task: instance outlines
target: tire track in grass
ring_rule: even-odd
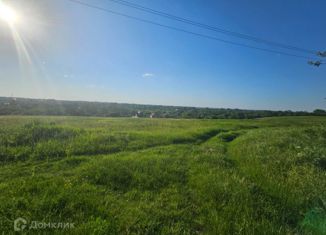
[[[273,218],[274,223],[281,228],[282,227],[287,227],[289,234],[295,234],[299,231],[301,231],[300,224],[302,222],[300,218],[300,210],[279,195],[272,194],[252,176],[244,171],[242,164],[247,164],[242,162],[241,163],[241,158],[235,157],[230,149],[231,148],[238,148],[237,143],[232,143],[233,140],[227,144],[227,153],[228,157],[234,161],[238,176],[242,178],[243,180],[247,184],[253,199],[254,205],[256,209],[255,215],[258,216],[257,219],[261,218],[263,216],[267,218]],[[268,128],[263,128],[264,131],[270,131],[271,127],[266,127]],[[254,167],[260,167],[258,164]]]
[[[224,179],[228,187],[222,191],[212,188],[216,181],[207,179],[210,185],[206,190],[210,190],[210,192],[216,192],[222,195],[228,195],[228,199],[225,199],[225,211],[233,205],[227,203],[239,197],[239,194],[247,195],[247,203],[239,201],[239,207],[249,210],[251,215],[247,218],[249,224],[254,220],[261,220],[259,219],[269,220],[272,225],[279,228],[283,228],[282,232],[289,231],[294,234],[295,230],[297,229],[296,218],[292,217],[293,209],[290,205],[285,204],[282,199],[268,193],[253,180],[241,170],[241,162],[234,160],[229,149],[232,142],[237,138],[241,136],[246,135],[247,131],[242,130],[240,134],[238,131],[231,131],[218,134],[215,139],[213,137],[210,142],[203,143],[204,151],[205,151],[211,147],[212,149],[198,159],[198,163],[210,164],[212,168],[216,167],[216,170],[208,171],[213,176],[222,177],[222,182],[220,183],[216,183],[219,188],[222,184]],[[214,195],[210,200],[212,200],[212,207],[219,207],[220,204],[214,201],[216,199]],[[256,231],[260,231],[259,226],[254,228]],[[229,175],[230,176],[223,178],[224,175]],[[202,193],[206,195],[208,193],[204,191]],[[242,229],[250,229],[247,227]],[[219,211],[224,209],[220,208]],[[218,201],[223,199],[217,199]]]

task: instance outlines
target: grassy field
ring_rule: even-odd
[[[30,231],[26,227],[25,232],[42,232],[49,234],[220,234],[326,234],[326,117],[286,117],[249,120],[190,120],[68,117],[28,117],[2,116],[0,120],[0,231],[4,234],[14,233],[13,222],[18,217],[31,221],[74,223],[74,229],[40,228],[36,231]]]

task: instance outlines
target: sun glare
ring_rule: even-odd
[[[9,24],[13,24],[17,21],[18,17],[16,12],[10,7],[0,2],[0,18]]]

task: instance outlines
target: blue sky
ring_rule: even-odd
[[[174,31],[120,17],[72,3],[66,0],[13,0],[9,1],[1,0],[10,4],[19,13],[19,20],[14,26],[21,38],[21,44],[18,43],[18,52],[8,23],[0,22],[0,96],[9,96],[117,102],[191,106],[255,109],[292,110],[313,110],[317,108],[326,108],[326,66],[316,67],[307,65],[307,60],[259,51],[227,44]],[[265,39],[308,49],[326,50],[326,1],[322,0],[263,0],[218,0],[214,1],[186,0],[157,0],[153,1],[131,0],[129,1],[192,20]],[[279,50],[265,45],[242,40],[148,14],[105,0],[81,0],[87,3],[172,26],[250,45]],[[22,43],[26,48],[26,53],[22,52]],[[302,53],[282,50],[297,54]]]

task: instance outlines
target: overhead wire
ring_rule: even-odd
[[[115,11],[102,7],[87,3],[77,0],[66,0],[89,8],[90,8],[99,10],[108,13],[126,18],[149,24],[172,30],[181,32],[189,34],[196,36],[213,40],[229,44],[248,48],[262,51],[276,54],[281,55],[289,56],[298,58],[311,60],[315,60],[316,58],[300,55],[285,52],[266,48],[263,48],[237,42],[227,40],[208,35],[195,32],[176,27],[163,24],[149,20],[138,17],[133,16]]]
[[[308,49],[302,48],[294,46],[284,44],[277,42],[256,37],[250,35],[237,32],[229,30],[219,27],[209,25],[198,22],[181,17],[164,12],[160,11],[147,7],[124,0],[107,0],[121,5],[122,5],[143,11],[152,14],[167,18],[173,20],[181,22],[192,25],[198,27],[213,31],[227,35],[240,38],[243,39],[265,44],[282,48],[290,50],[293,50],[302,52],[316,55],[319,51]]]

